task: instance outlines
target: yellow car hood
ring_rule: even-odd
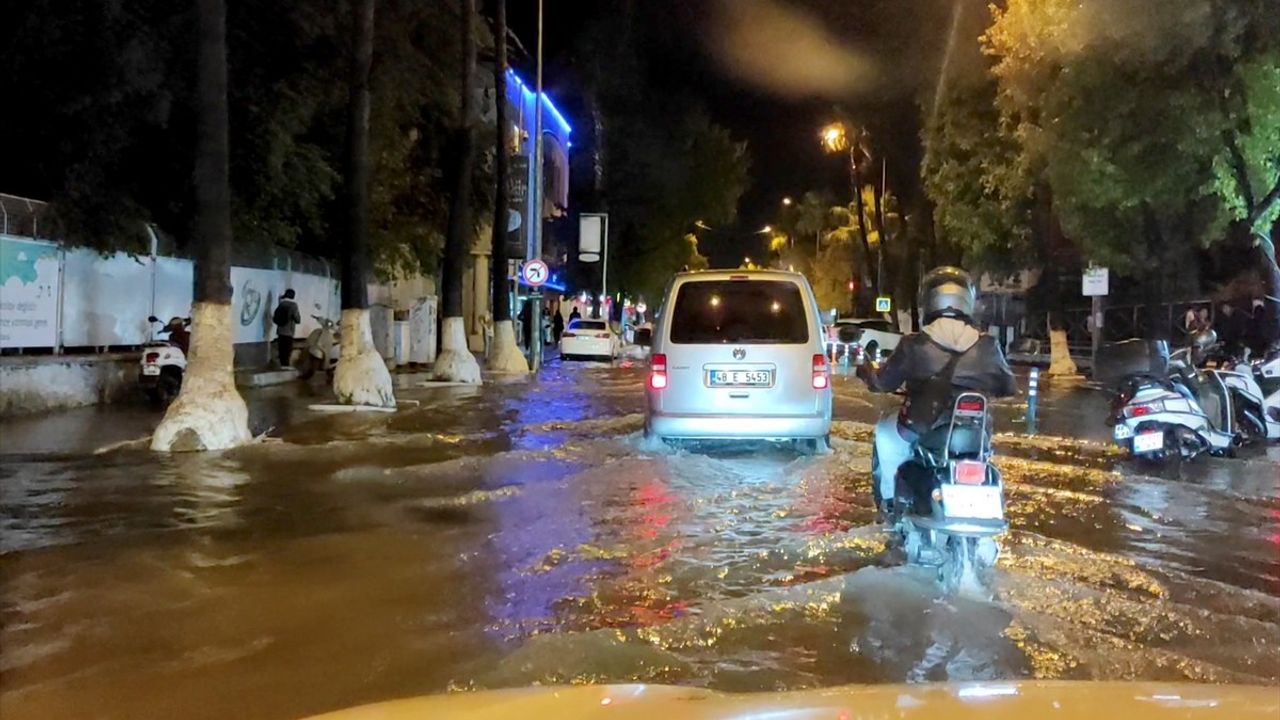
[[[1028,681],[929,685],[899,685],[857,686],[782,693],[726,694],[701,689],[641,684],[529,688],[413,698],[370,705],[319,716],[325,720],[418,720],[444,718],[467,720],[675,720],[683,718],[729,720],[845,720],[901,718],[1011,720],[1075,720],[1196,718],[1242,720],[1277,720],[1280,716],[1280,688],[1236,686],[1106,682],[1033,682]]]

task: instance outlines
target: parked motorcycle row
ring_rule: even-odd
[[[187,364],[190,318],[174,317],[156,329],[161,322],[156,316],[147,318],[151,325],[153,338],[144,345],[140,359],[138,382],[143,395],[156,406],[165,407],[176,397],[180,389]],[[319,326],[308,335],[299,364],[299,379],[307,380],[320,370],[332,375],[339,359],[340,335],[337,321],[313,315]]]
[[[1095,378],[1108,385],[1114,393],[1108,424],[1113,427],[1113,440],[1135,458],[1158,461],[1169,459],[1186,460],[1201,454],[1230,455],[1243,446],[1280,440],[1280,351],[1251,362],[1226,357],[1211,365],[1208,361],[1216,347],[1209,338],[1170,354],[1164,341],[1131,340],[1107,345],[1100,350]]]

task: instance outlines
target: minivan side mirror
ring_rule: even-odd
[[[652,328],[640,328],[635,331],[634,338],[634,344],[645,347],[650,347],[652,344]]]

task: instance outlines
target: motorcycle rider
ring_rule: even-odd
[[[874,392],[894,392],[905,383],[907,398],[898,414],[885,416],[876,425],[874,442],[873,489],[878,509],[887,511],[895,493],[898,468],[911,457],[915,443],[951,410],[956,395],[962,391],[977,391],[992,397],[1004,397],[1018,393],[1016,380],[996,339],[979,331],[972,323],[976,302],[976,288],[970,275],[961,268],[944,266],[927,273],[919,286],[919,305],[925,324],[921,332],[905,336],[885,363],[879,366],[869,362],[858,367],[858,375]]]

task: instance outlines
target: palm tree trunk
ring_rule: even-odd
[[[496,91],[496,127],[494,215],[491,244],[491,285],[494,338],[488,361],[488,369],[500,372],[529,372],[528,363],[516,342],[511,312],[507,254],[509,189],[508,128],[506,97],[507,43],[506,0],[495,0],[494,25],[495,50],[494,79]]]
[[[868,230],[866,222],[866,209],[863,201],[861,189],[862,185],[855,153],[856,143],[850,151],[850,169],[854,187],[853,192],[858,220],[859,236],[863,252],[863,260],[860,276],[861,280],[859,290],[855,299],[854,313],[860,316],[869,315],[869,309],[867,301],[869,291],[873,294],[878,293],[878,288],[874,287],[869,268],[873,256],[870,248]]]
[[[235,388],[233,371],[234,353],[231,311],[230,257],[231,239],[226,44],[226,10],[224,0],[197,0],[197,95],[195,169],[195,270],[190,353],[180,393],[153,434],[151,449],[162,452],[220,450],[250,442],[247,407]]]
[[[470,198],[474,149],[474,118],[473,81],[476,65],[476,41],[474,24],[475,0],[462,0],[460,4],[460,32],[462,52],[459,119],[453,139],[451,170],[454,190],[450,202],[442,271],[443,298],[441,351],[436,360],[434,376],[441,380],[479,384],[481,380],[478,364],[468,347],[463,316],[462,281],[469,253],[472,230]]]
[[[506,0],[495,0],[494,20],[495,56],[494,72],[496,111],[496,129],[494,215],[491,244],[491,285],[494,338],[488,361],[489,369],[501,372],[528,372],[528,363],[516,342],[511,312],[507,249],[509,204],[508,124],[506,98],[507,43]]]
[[[371,105],[369,80],[373,51],[374,17],[374,0],[357,0],[352,6],[354,41],[350,67],[348,117],[346,146],[345,219],[341,291],[340,356],[334,375],[334,392],[341,404],[375,407],[396,407],[389,371],[372,340],[368,304],[367,284],[369,276],[369,185],[370,177],[369,136]]]

